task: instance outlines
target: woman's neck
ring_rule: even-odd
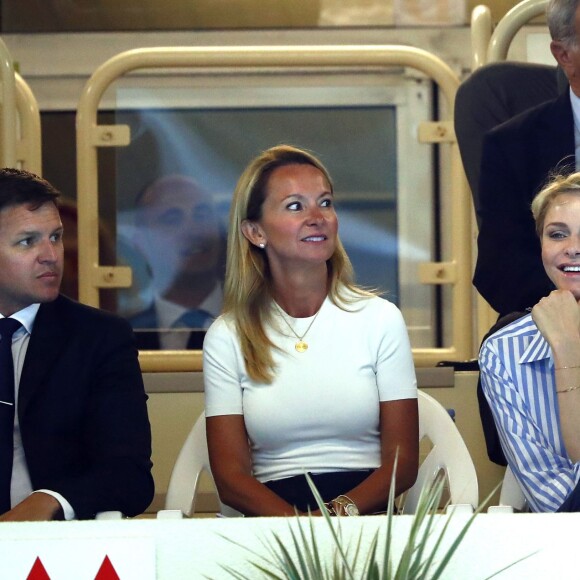
[[[321,307],[328,293],[328,278],[327,273],[325,270],[322,274],[310,272],[309,274],[300,276],[295,274],[285,276],[280,280],[273,280],[272,289],[273,298],[277,303],[286,313],[295,318],[303,318],[313,316]]]

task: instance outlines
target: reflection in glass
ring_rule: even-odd
[[[200,333],[192,333],[191,329],[207,329],[220,312],[222,304],[222,293],[223,249],[225,245],[212,196],[193,179],[182,174],[170,174],[153,181],[136,195],[134,211],[134,244],[144,260],[149,277],[150,301],[141,311],[131,314],[129,319],[136,333],[139,348],[147,350],[168,349],[201,348]]]
[[[115,122],[130,126],[132,139],[129,147],[117,149],[117,250],[121,262],[133,266],[134,287],[119,292],[119,310],[143,337],[140,348],[197,348],[184,336],[189,330],[177,329],[175,321],[190,308],[198,308],[210,296],[211,307],[203,308],[209,315],[205,322],[187,323],[205,329],[219,311],[225,247],[225,229],[231,196],[238,177],[251,158],[275,144],[287,143],[313,151],[326,165],[334,179],[341,238],[354,265],[358,283],[379,289],[401,307],[408,320],[413,346],[433,345],[432,310],[432,288],[409,286],[409,272],[415,273],[418,262],[431,260],[431,191],[417,191],[401,180],[398,150],[404,108],[393,102],[382,104],[278,107],[262,106],[217,109],[158,106],[136,110],[118,109]],[[416,156],[418,167],[411,163],[412,172],[430,174],[428,147]],[[400,239],[400,231],[405,231],[406,239]],[[401,190],[410,195],[401,199]]]

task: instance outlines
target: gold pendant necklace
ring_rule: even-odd
[[[295,350],[300,353],[304,352],[309,349],[308,343],[305,342],[304,339],[306,335],[309,331],[321,310],[322,306],[318,310],[304,333],[300,336],[296,333],[294,329],[287,320],[283,311],[275,301],[273,302],[278,310],[282,319],[285,323],[292,333],[298,340],[295,344]]]

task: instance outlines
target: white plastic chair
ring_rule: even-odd
[[[476,472],[470,455],[458,430],[445,408],[432,397],[419,390],[419,438],[428,437],[433,446],[427,457],[420,467],[416,483],[407,493],[403,513],[415,513],[421,489],[425,483],[433,481],[440,471],[444,470],[448,479],[451,504],[466,504],[473,507],[478,505],[478,486]],[[202,412],[187,438],[177,458],[170,480],[166,499],[165,510],[178,510],[188,517],[195,512],[195,498],[200,475],[205,470],[211,477],[205,426],[205,414]],[[220,514],[227,517],[236,517],[242,514],[220,502]],[[169,517],[161,512],[161,517]]]
[[[433,446],[425,459],[420,466],[416,482],[407,492],[404,503],[403,510],[404,514],[412,514],[416,512],[419,497],[424,486],[434,481],[438,474],[443,470],[447,478],[449,490],[451,507],[460,505],[471,506],[470,511],[478,506],[479,501],[477,475],[472,459],[461,435],[446,409],[431,396],[419,390],[418,396],[419,414],[419,436],[420,440],[426,437],[430,440]]]
[[[529,507],[520,486],[515,477],[509,465],[506,469],[503,480],[500,493],[500,506],[510,506],[514,511],[527,512]]]
[[[189,434],[178,456],[171,475],[166,498],[165,511],[176,510],[189,517],[195,512],[195,500],[200,477],[203,471],[207,472],[213,483],[208,454],[205,421],[205,413],[202,412]],[[220,502],[220,514],[226,517],[232,517],[241,516],[241,513]],[[169,517],[168,513],[159,512],[158,516],[165,518]]]

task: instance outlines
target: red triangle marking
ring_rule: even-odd
[[[100,568],[95,577],[95,580],[121,580],[114,568],[108,556],[105,556]]]
[[[27,577],[27,580],[51,580],[46,570],[39,557],[37,557]]]

